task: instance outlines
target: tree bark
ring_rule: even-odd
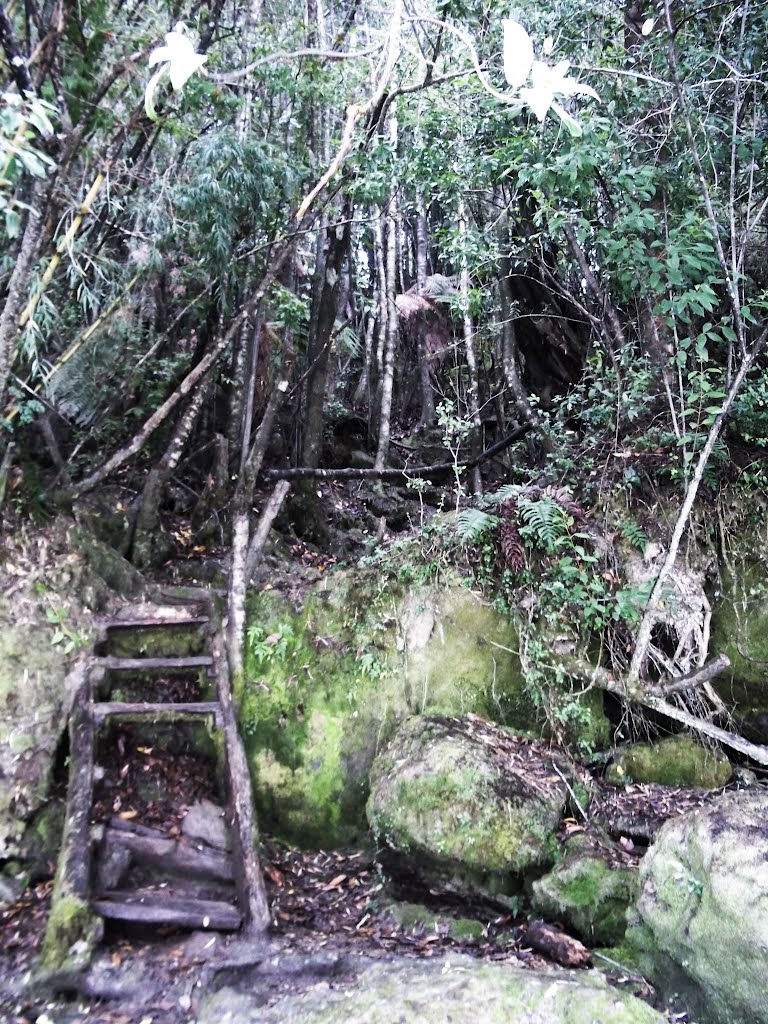
[[[132,546],[132,561],[140,570],[153,565],[155,552],[154,540],[160,521],[160,508],[165,488],[177,466],[199,415],[207,389],[206,381],[202,381],[192,395],[186,410],[177,423],[163,456],[150,470],[142,493],[134,527]]]
[[[398,212],[396,196],[393,192],[390,202],[389,215],[387,219],[386,262],[386,277],[383,290],[387,312],[387,326],[382,373],[378,429],[378,444],[374,465],[374,469],[383,469],[388,459],[390,437],[395,355],[399,337],[399,326],[396,302],[396,237]]]
[[[417,356],[421,403],[420,428],[428,428],[435,423],[435,407],[426,338],[428,324],[424,322],[419,327],[417,339]],[[416,285],[418,294],[423,294],[426,286],[427,272],[428,237],[428,225],[423,197],[419,197],[417,201],[416,240]]]

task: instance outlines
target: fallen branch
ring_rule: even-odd
[[[583,967],[591,961],[591,953],[580,941],[551,925],[539,920],[534,920],[529,923],[525,936],[526,943],[535,949],[546,954],[562,965],[572,967]]]
[[[639,704],[676,721],[738,752],[759,764],[768,766],[768,747],[751,743],[740,736],[712,724],[671,703],[631,678],[617,678],[607,670],[589,663],[575,656],[564,655],[558,657],[555,667],[560,669],[567,675],[610,692],[627,702]],[[728,666],[721,661],[726,656],[722,655],[687,678],[688,682],[685,688],[704,682]]]
[[[730,660],[726,655],[720,654],[713,661],[696,671],[684,676],[667,680],[653,687],[648,688],[646,692],[651,696],[662,698],[692,689],[707,682],[721,673],[731,665]]]
[[[524,436],[531,428],[533,424],[525,423],[470,461],[456,463],[452,462],[439,463],[432,466],[421,466],[400,469],[394,468],[377,469],[369,468],[352,468],[328,469],[305,467],[267,470],[264,475],[268,480],[285,480],[310,477],[322,479],[344,479],[369,478],[394,480],[399,479],[442,477],[453,472],[457,469],[472,469],[476,468]]]

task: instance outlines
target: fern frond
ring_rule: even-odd
[[[568,531],[567,512],[552,498],[547,495],[535,500],[520,495],[517,502],[519,513],[526,525],[521,529],[521,535],[526,536],[545,549],[550,552],[561,538],[567,535]]]
[[[482,499],[482,504],[489,507],[502,505],[507,500],[511,498],[515,498],[520,494],[521,488],[519,485],[511,484],[506,484],[497,491],[491,494],[485,495]]]
[[[633,521],[621,523],[620,528],[621,536],[644,555],[649,539],[643,529]]]
[[[456,531],[459,542],[463,544],[475,544],[481,541],[483,537],[497,526],[501,519],[497,516],[491,515],[475,508],[469,508],[459,511],[456,522]]]

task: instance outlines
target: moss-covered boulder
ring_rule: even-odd
[[[507,721],[515,716],[532,726],[537,710],[526,696],[513,625],[462,586],[425,587],[416,595],[381,589],[380,582],[361,574],[339,573],[306,592],[299,606],[275,590],[249,594],[245,683],[239,697],[241,727],[254,780],[260,822],[277,834],[307,846],[345,843],[366,831],[365,804],[368,794],[368,772],[378,750],[386,744],[398,722],[418,713],[452,714],[472,712]]]
[[[619,945],[623,940],[627,925],[627,909],[634,899],[637,887],[637,869],[620,864],[607,848],[582,836],[575,836],[566,843],[562,861],[543,877],[532,883],[532,903],[534,910],[549,919],[563,921],[589,945]]]
[[[371,793],[367,807],[369,822],[388,864],[431,885],[438,884],[458,893],[510,896],[520,891],[525,876],[540,874],[554,859],[556,851],[555,833],[568,796],[567,786],[559,774],[555,773],[543,747],[540,771],[532,770],[530,757],[517,757],[505,747],[505,730],[486,726],[478,733],[467,720],[428,717],[411,720],[404,724],[371,768]]]
[[[721,575],[719,598],[713,607],[711,649],[726,654],[730,661],[730,668],[713,680],[712,685],[729,707],[735,706],[738,719],[768,713],[768,558],[768,528],[764,525],[758,533],[751,535],[731,557]]]
[[[714,803],[668,822],[660,831],[640,865],[639,897],[631,914],[627,939],[637,952],[638,964],[665,998],[674,1001],[706,1024],[766,1024],[768,1020],[768,913],[768,795],[764,787],[726,794]]]
[[[401,721],[419,714],[463,715],[471,712],[538,736],[542,730],[540,708],[527,686],[517,652],[519,645],[514,624],[456,578],[442,576],[439,584],[419,584],[407,574],[408,587],[375,571],[340,571],[307,590],[298,602],[275,590],[249,593],[245,683],[239,696],[240,722],[254,779],[260,821],[276,834],[307,846],[346,843],[366,830],[364,805],[368,795],[368,772],[374,758]],[[591,743],[606,732],[602,709],[597,705],[582,717]]]
[[[631,783],[655,783],[663,785],[709,789],[716,789],[725,786],[731,778],[732,768],[729,761],[722,752],[701,746],[690,736],[678,735],[665,738],[654,743],[633,744],[618,751],[606,772],[606,781],[619,785]]]
[[[270,1007],[260,1006],[258,994],[225,988],[205,998],[198,1012],[198,1024],[392,1024],[410,1022],[421,1024],[505,1024],[516,1021],[534,1024],[665,1024],[666,1018],[635,997],[609,985],[601,974],[561,970],[556,968],[528,971],[511,963],[499,964],[483,963],[465,956],[456,955],[427,961],[378,962],[367,968],[351,983],[329,985],[326,981],[282,999]]]

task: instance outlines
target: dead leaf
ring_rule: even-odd
[[[321,887],[321,891],[325,892],[340,888],[342,883],[347,879],[347,875],[345,874],[338,875],[325,885]]]

